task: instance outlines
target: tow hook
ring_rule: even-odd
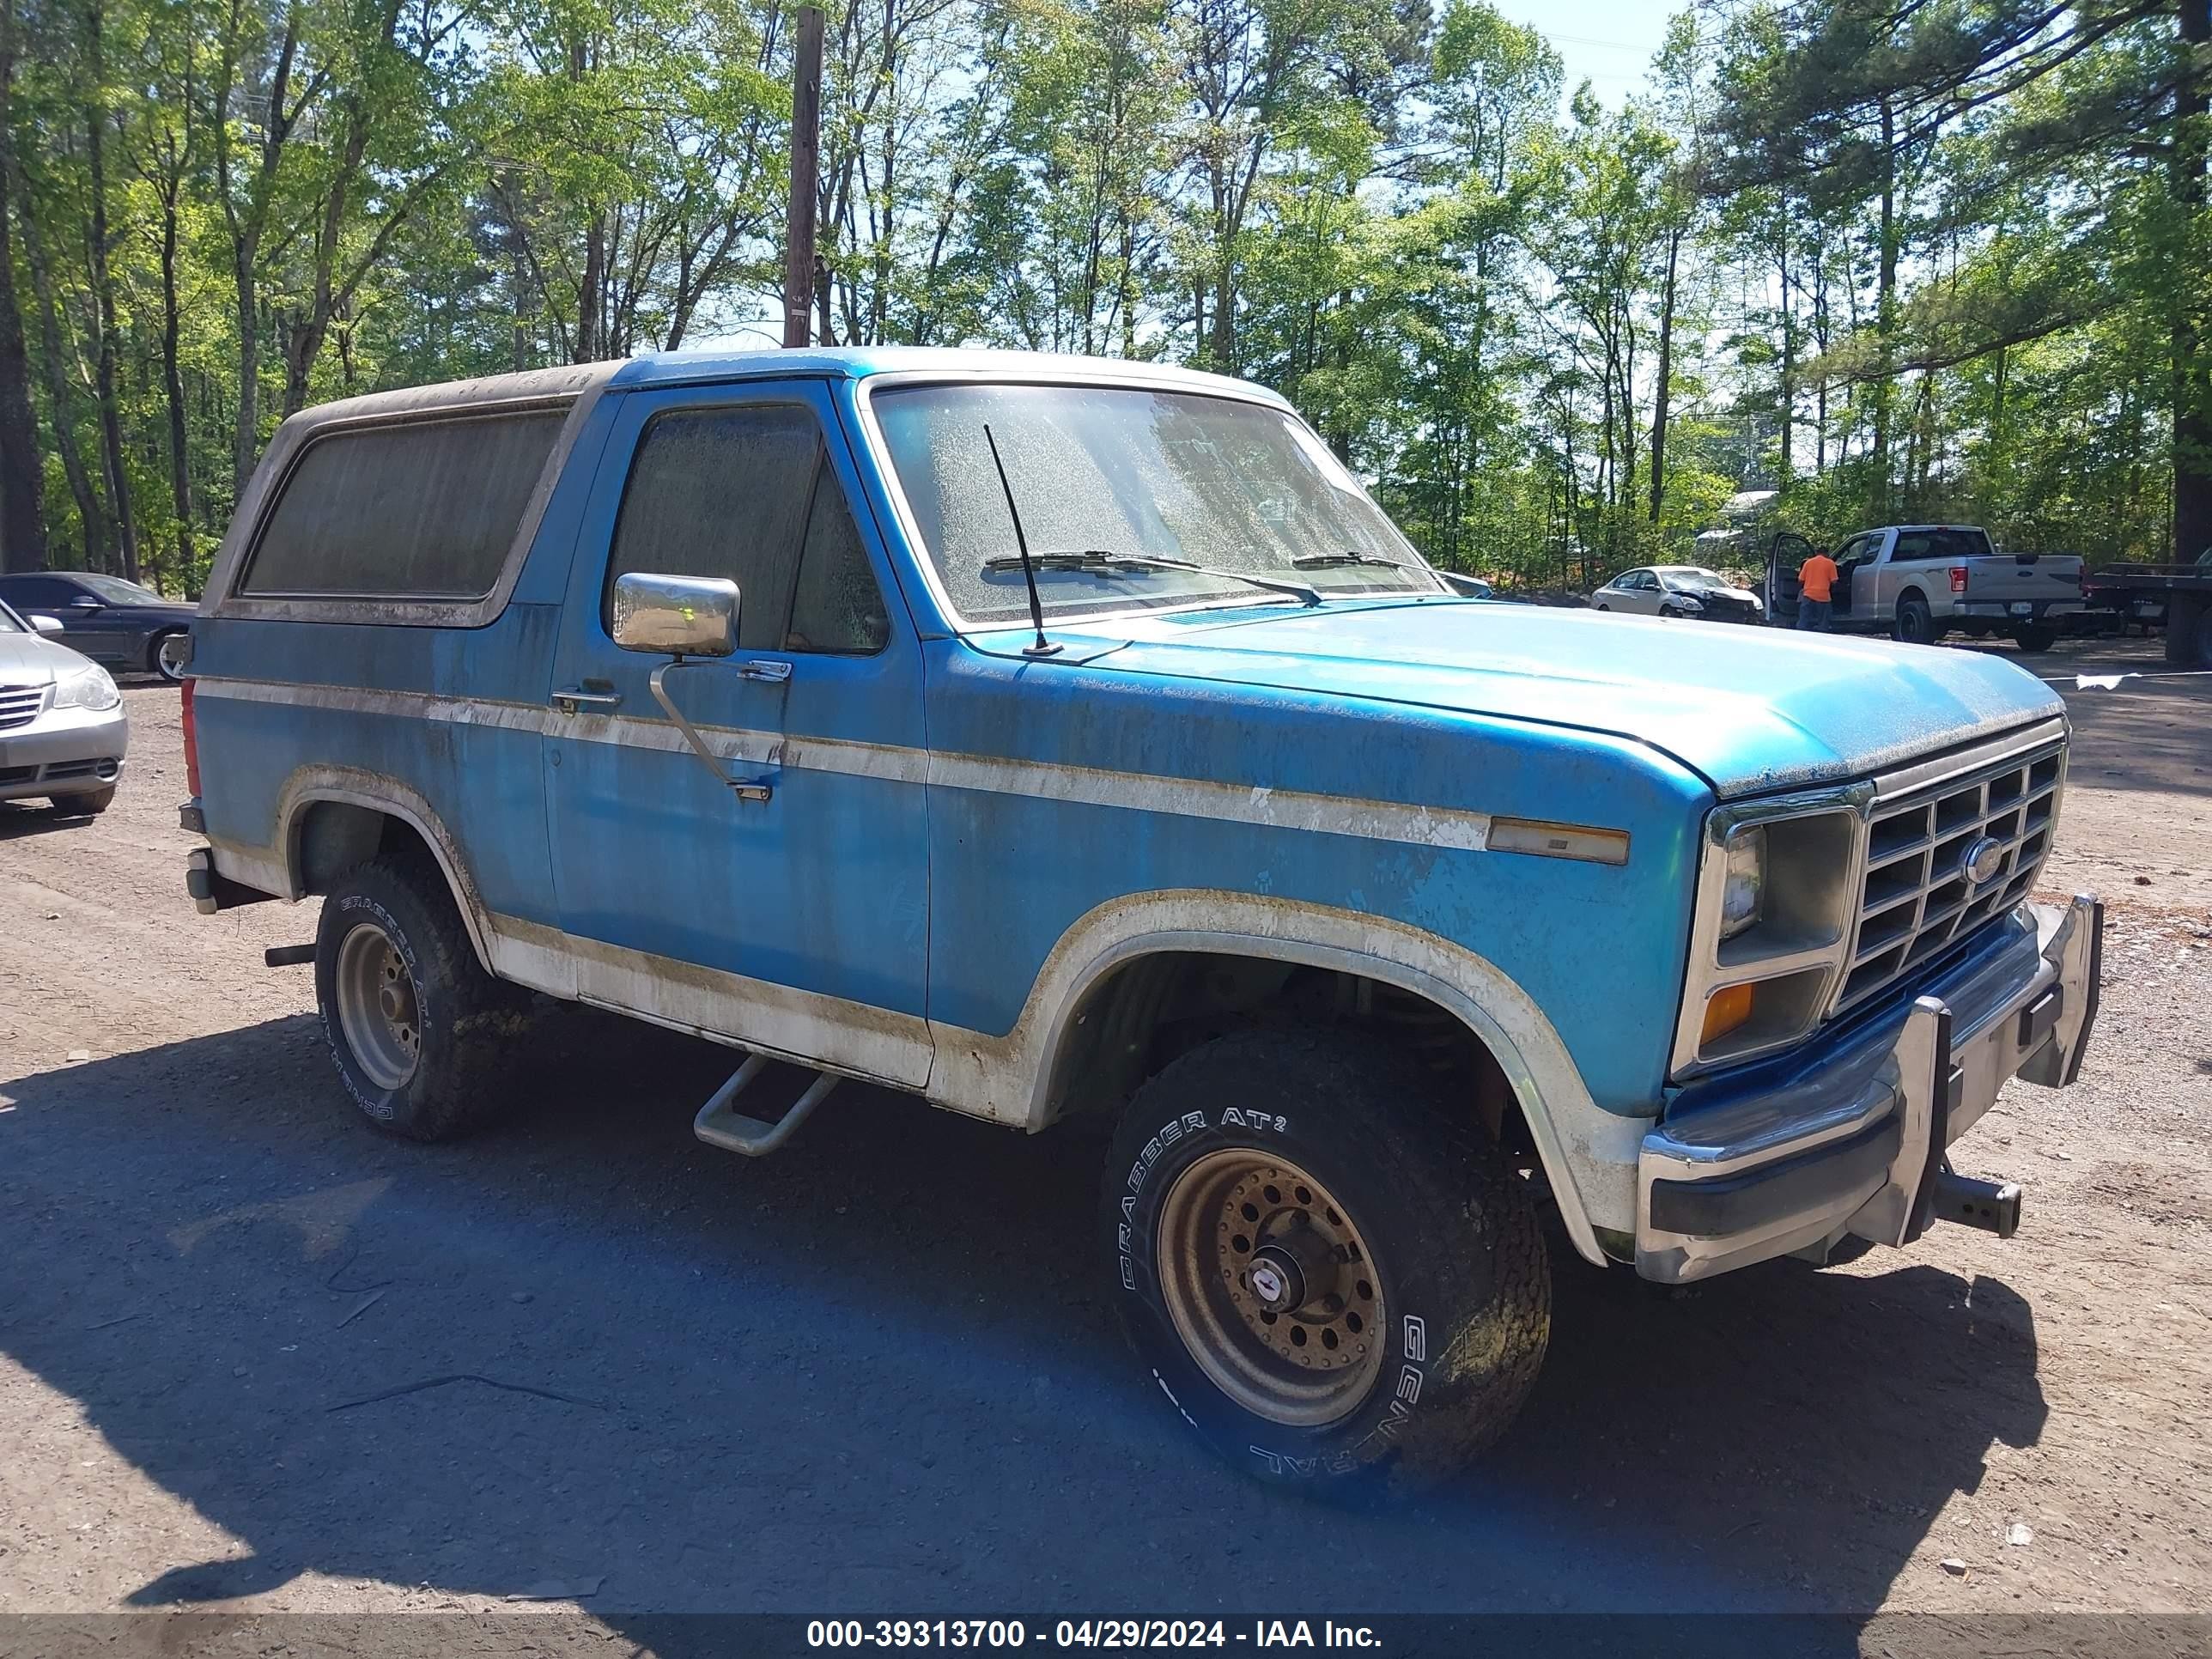
[[[1997,1182],[1965,1176],[1946,1168],[1936,1172],[1931,1219],[1954,1223],[1995,1233],[2000,1238],[2011,1238],[2018,1229],[2023,1194],[2018,1182]]]

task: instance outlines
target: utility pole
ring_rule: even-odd
[[[817,5],[807,4],[799,9],[794,73],[790,192],[785,282],[784,347],[800,349],[810,344],[815,285],[821,74],[824,16]]]

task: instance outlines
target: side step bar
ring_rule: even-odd
[[[735,1111],[734,1102],[755,1081],[769,1063],[766,1055],[749,1055],[735,1073],[708,1099],[694,1121],[695,1135],[703,1142],[749,1157],[763,1157],[778,1149],[843,1079],[827,1073],[818,1073],[802,1094],[777,1121],[770,1122]]]

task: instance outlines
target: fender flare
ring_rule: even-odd
[[[1607,1111],[1595,1103],[1556,1030],[1531,998],[1495,964],[1465,947],[1403,923],[1316,904],[1205,889],[1127,896],[1097,906],[1072,924],[1048,957],[1012,1030],[998,1037],[933,1022],[938,1054],[927,1091],[933,1099],[1035,1131],[1050,1122],[1071,1030],[1089,995],[1108,974],[1142,957],[1167,951],[1230,954],[1348,971],[1392,984],[1445,1008],[1491,1050],[1511,1086],[1577,1251],[1595,1264],[1607,1261],[1595,1230],[1632,1230],[1636,1163],[1650,1120]]]
[[[487,973],[495,972],[488,945],[486,911],[454,838],[420,791],[396,778],[362,769],[314,763],[296,769],[285,781],[277,802],[276,848],[287,885],[287,896],[295,902],[306,896],[300,840],[309,807],[329,801],[361,807],[396,818],[416,831],[430,850],[446,881],[474,952]]]

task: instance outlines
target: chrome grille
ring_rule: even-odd
[[[14,686],[0,685],[0,731],[28,724],[40,712],[46,693],[46,686]]]
[[[1867,858],[1848,966],[1835,1006],[1838,1012],[1867,998],[2027,896],[2051,847],[2063,769],[2064,743],[2061,739],[1888,799],[1878,798],[1870,815]],[[1978,881],[1966,868],[1968,855],[1985,837],[1997,844],[1995,868]]]

